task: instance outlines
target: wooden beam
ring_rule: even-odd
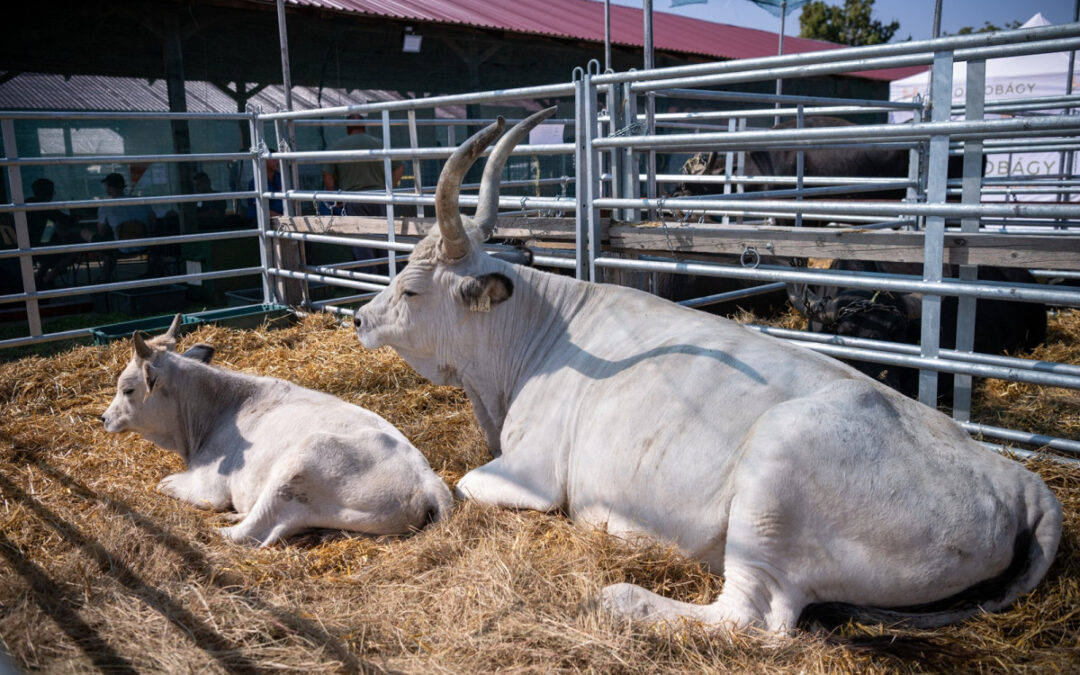
[[[684,253],[739,254],[748,248],[754,248],[759,254],[786,257],[921,262],[923,258],[924,238],[922,232],[845,229],[735,226],[720,227],[667,227],[652,223],[653,226],[616,226],[608,229],[608,242],[614,248],[672,255]],[[945,263],[1070,270],[1080,269],[1080,238],[1045,235],[1016,235],[958,232],[945,234]]]
[[[387,229],[385,217],[349,216],[300,216],[296,217],[281,217],[276,219],[279,229],[318,234],[378,236],[386,237]],[[575,223],[573,218],[513,217],[500,219],[493,239],[536,239],[573,240],[575,236]],[[395,218],[395,236],[423,237],[436,223],[435,217],[405,217]]]
[[[619,251],[668,255],[739,255],[748,248],[754,248],[761,256],[913,262],[923,262],[924,233],[910,231],[733,225],[721,227],[664,225],[660,223],[609,226],[606,219],[602,225],[606,245]],[[1080,237],[950,232],[945,235],[945,263],[1045,269],[1080,270]],[[283,229],[320,234],[386,236],[386,221],[383,217],[329,216],[313,217],[277,218]],[[572,242],[575,237],[575,219],[551,217],[515,217],[501,219],[493,238]],[[435,223],[435,218],[402,217],[395,220],[395,236],[422,237]]]

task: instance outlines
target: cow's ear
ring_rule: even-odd
[[[215,353],[215,348],[209,345],[200,343],[193,346],[185,351],[182,356],[200,361],[205,364],[209,364]]]
[[[461,298],[471,311],[489,312],[491,307],[506,300],[513,295],[513,283],[508,277],[499,273],[492,273],[473,277],[467,277],[462,283],[459,290]]]
[[[149,360],[143,362],[141,368],[145,386],[144,401],[149,398],[157,383],[159,375],[159,369],[154,366],[153,361]]]

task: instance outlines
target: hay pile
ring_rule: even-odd
[[[561,516],[457,504],[454,518],[412,536],[371,538],[326,532],[304,535],[262,551],[223,542],[213,530],[227,521],[154,492],[158,479],[182,468],[177,458],[132,435],[108,435],[97,418],[112,398],[115,378],[130,357],[129,341],[78,349],[46,359],[30,358],[0,365],[0,637],[18,668],[51,672],[121,671],[180,672],[311,671],[489,672],[494,671],[713,672],[977,670],[1026,669],[1076,671],[1080,666],[1080,473],[1047,462],[1036,466],[1066,506],[1066,535],[1048,579],[1010,611],[926,634],[847,625],[835,639],[804,631],[794,639],[714,636],[694,625],[668,629],[616,624],[594,606],[600,587],[623,579],[684,600],[705,601],[717,593],[722,581],[668,549],[633,544],[572,525]],[[266,332],[204,327],[182,339],[181,349],[199,340],[217,346],[217,364],[249,372],[280,376],[369,407],[401,428],[449,484],[486,459],[485,445],[461,390],[428,385],[389,350],[365,352],[351,331],[314,316],[291,328]],[[879,634],[894,642],[889,650],[867,648]]]

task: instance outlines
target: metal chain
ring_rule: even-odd
[[[617,137],[633,135],[642,135],[646,128],[644,124],[638,122],[634,122],[615,131],[609,134],[609,137]]]
[[[668,249],[670,254],[673,259],[677,259],[673,244],[671,238],[669,229],[664,216],[664,208],[665,197],[660,196],[657,200],[657,211],[664,234]]]

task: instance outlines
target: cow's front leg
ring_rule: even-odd
[[[472,499],[483,503],[510,508],[550,511],[560,508],[565,500],[563,481],[557,477],[546,461],[514,461],[517,457],[504,455],[467,473],[455,486],[455,495],[461,499]]]
[[[191,469],[187,471],[167,476],[158,483],[157,488],[160,492],[193,505],[199,508],[214,511],[223,511],[231,507],[231,498],[227,490],[216,477],[207,476],[205,471],[197,469]]]

